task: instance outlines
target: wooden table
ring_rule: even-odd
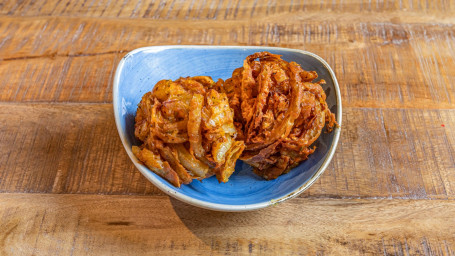
[[[375,1],[315,0],[259,1],[255,0],[161,1],[120,1],[52,0],[26,1],[2,1],[0,7],[0,255],[142,255],[154,253],[160,255],[196,255],[207,254],[243,255],[250,254],[273,255],[318,254],[455,255],[455,1],[379,0]],[[137,171],[124,152],[114,122],[112,103],[112,83],[116,65],[127,52],[142,46],[174,44],[217,45],[265,45],[303,49],[320,55],[332,66],[339,80],[343,102],[343,123],[341,140],[330,166],[312,187],[297,198],[267,209],[245,213],[223,213],[204,210],[176,201],[157,189]]]

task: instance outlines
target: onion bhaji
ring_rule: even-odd
[[[229,177],[234,171],[235,163],[245,148],[244,142],[236,140],[237,131],[233,122],[233,110],[229,107],[227,95],[221,92],[222,80],[215,83],[210,77],[204,76],[181,78],[175,81],[169,80],[162,80],[157,83],[152,91],[145,94],[138,105],[135,121],[135,136],[144,143],[139,147],[133,145],[132,150],[136,157],[150,169],[178,188],[182,184],[188,184],[194,179],[201,180],[214,174],[220,182],[227,182]]]
[[[326,94],[321,86],[325,81],[311,82],[318,77],[315,71],[308,72],[304,70],[296,63],[283,61],[280,56],[266,52],[260,52],[249,56],[245,60],[243,66],[234,70],[231,78],[227,79],[222,88],[228,97],[230,106],[234,111],[234,124],[238,133],[238,138],[245,142],[245,149],[240,159],[251,165],[256,173],[266,179],[274,179],[296,166],[314,152],[315,147],[309,147],[319,136],[325,125],[327,126],[327,131],[331,132],[336,123],[335,116],[329,109],[326,102]]]
[[[216,84],[210,77],[204,76],[181,78],[175,81],[169,80],[159,81],[151,92],[145,94],[138,106],[135,122],[135,136],[144,143],[139,147],[133,146],[132,150],[136,157],[150,169],[176,186],[189,183],[194,179],[201,180],[215,174],[219,182],[227,182],[234,170],[236,159],[241,159],[253,167],[255,173],[269,180],[288,172],[315,151],[315,146],[311,147],[326,126],[329,133],[336,125],[335,116],[329,109],[326,102],[326,94],[321,86],[325,81],[311,82],[319,76],[315,71],[305,71],[297,63],[282,61],[281,56],[265,52],[259,52],[246,57],[243,66],[233,70],[232,77],[224,82],[220,79]]]

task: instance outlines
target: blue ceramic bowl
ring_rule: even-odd
[[[217,179],[213,177],[200,181],[195,180],[191,184],[176,188],[141,164],[133,154],[131,150],[132,145],[138,145],[142,144],[134,137],[134,119],[137,107],[143,94],[151,90],[158,80],[201,75],[211,76],[215,81],[220,78],[225,80],[230,77],[234,69],[243,65],[243,61],[247,56],[256,52],[265,51],[281,55],[285,61],[294,61],[300,64],[304,70],[316,71],[319,76],[327,82],[323,87],[327,95],[327,103],[332,112],[335,113],[337,122],[341,125],[342,109],[339,88],[334,72],[324,60],[315,54],[299,50],[282,48],[266,47],[206,46],[155,46],[137,49],[127,54],[119,63],[115,76],[113,90],[113,104],[117,128],[124,147],[132,161],[142,174],[156,186],[169,195],[187,203],[204,208],[222,211],[245,211],[263,208],[296,196],[308,188],[324,171],[328,165],[335,151],[340,134],[340,129],[336,128],[332,133],[322,133],[316,143],[317,149],[310,157],[288,173],[270,181],[266,181],[253,173],[250,166],[239,160],[236,165],[236,170],[227,183],[218,183]]]

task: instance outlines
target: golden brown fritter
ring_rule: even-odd
[[[249,56],[245,59],[243,67],[235,69],[231,78],[226,80],[223,89],[228,96],[230,105],[234,112],[234,123],[240,138],[244,140],[246,148],[240,159],[251,165],[257,174],[267,179],[275,179],[280,175],[287,172],[304,160],[314,151],[316,147],[310,148],[311,144],[318,138],[326,123],[329,133],[336,124],[335,117],[330,111],[327,105],[325,92],[320,85],[326,82],[322,80],[316,83],[311,82],[318,77],[316,72],[308,72],[304,70],[296,63],[283,61],[280,56],[266,52],[260,52]]]
[[[220,182],[227,182],[229,177],[234,171],[235,162],[244,150],[244,142],[235,140],[237,133],[233,121],[233,112],[228,103],[228,98],[224,93],[218,92],[222,84],[222,79],[215,83],[209,76],[181,78],[175,81],[169,80],[163,80],[158,82],[152,91],[145,94],[138,106],[135,121],[135,136],[144,143],[139,147],[133,145],[132,149],[137,158],[153,171],[174,185],[178,187],[183,183],[188,184],[194,179],[203,179],[215,174]]]

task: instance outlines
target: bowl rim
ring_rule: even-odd
[[[151,46],[138,48],[127,53],[121,60],[117,66],[113,83],[113,103],[115,123],[122,143],[129,157],[138,170],[151,182],[166,194],[191,205],[211,210],[230,212],[237,212],[257,210],[274,205],[297,196],[310,187],[322,174],[326,169],[330,162],[336,150],[339,140],[342,122],[342,107],[340,89],[335,74],[326,61],[319,56],[313,53],[307,51],[296,49],[278,47],[258,46],[222,46],[200,45],[166,45],[162,46]],[[133,153],[127,142],[126,136],[122,134],[118,108],[119,84],[121,74],[126,61],[129,57],[139,52],[148,51],[158,52],[167,49],[254,49],[258,51],[281,51],[298,53],[311,56],[318,60],[329,72],[334,84],[337,104],[336,117],[339,127],[334,128],[334,138],[329,150],[325,157],[323,162],[319,169],[303,184],[299,187],[286,195],[279,198],[259,203],[241,205],[223,204],[208,202],[198,199],[196,199],[176,191],[170,189],[169,184],[165,181],[161,181],[154,176],[155,174],[140,163]]]

